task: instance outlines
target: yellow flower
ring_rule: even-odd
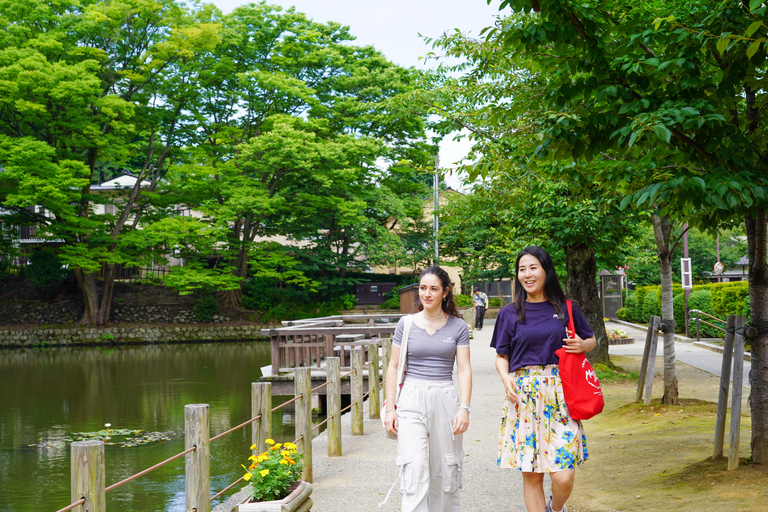
[[[289,464],[287,460],[284,459],[279,461],[279,463],[282,465],[287,465]]]
[[[284,446],[287,449],[291,450],[295,450],[297,449],[297,445],[293,443],[285,443]]]
[[[247,459],[250,460],[256,461],[258,457],[254,455],[252,455]]]
[[[291,454],[291,452],[287,450],[284,450],[280,452],[283,457],[289,457]]]
[[[258,463],[263,462],[269,460],[269,456],[265,454],[263,454],[259,456],[257,460]]]
[[[244,475],[243,478],[245,481],[249,481],[251,479],[252,475],[250,472]]]
[[[265,469],[261,471],[260,470],[260,474],[263,478],[264,477],[270,473],[269,469]]]
[[[254,444],[250,446],[250,450],[258,449],[257,448],[257,444]]]
[[[271,445],[275,444],[275,441],[272,439],[267,439],[265,442],[266,444]]]

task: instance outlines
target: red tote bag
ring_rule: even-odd
[[[582,420],[589,419],[603,411],[604,405],[604,399],[598,378],[594,370],[584,354],[567,353],[565,348],[560,348],[555,353],[559,358],[559,371],[566,403],[571,417],[575,420]],[[569,319],[568,327],[572,336],[575,335],[571,300],[567,300],[567,307]]]

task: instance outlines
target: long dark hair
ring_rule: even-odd
[[[560,284],[551,258],[547,251],[540,247],[536,246],[530,246],[523,249],[518,255],[515,264],[515,308],[520,322],[525,324],[525,305],[527,297],[527,293],[517,277],[519,270],[519,261],[525,255],[530,255],[538,259],[542,268],[545,272],[544,294],[546,299],[554,308],[559,318],[564,319],[564,317],[561,305],[567,298]]]
[[[451,281],[447,272],[439,266],[433,266],[424,270],[419,277],[419,284],[424,276],[431,274],[434,275],[439,279],[443,289],[448,289],[448,293],[442,301],[441,307],[443,312],[447,315],[462,318],[454,301]],[[418,311],[423,311],[423,306],[419,299],[418,304]]]

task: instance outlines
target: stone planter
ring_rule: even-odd
[[[634,338],[617,338],[613,339],[609,339],[609,345],[617,345],[630,344],[634,344],[635,340]]]
[[[238,505],[234,510],[236,512],[306,512],[310,511],[313,504],[310,495],[312,492],[312,485],[304,481],[299,481],[297,487],[287,496],[280,500],[264,502],[249,502],[247,500]]]

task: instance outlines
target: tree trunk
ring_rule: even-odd
[[[751,339],[751,368],[749,379],[751,388],[749,400],[751,412],[752,433],[751,440],[752,461],[762,464],[768,464],[768,264],[766,260],[766,253],[768,246],[768,220],[765,211],[761,211],[755,218],[746,217],[745,221],[748,241],[749,275],[749,286],[751,317],[749,325],[758,329],[758,335]]]
[[[671,263],[672,251],[670,247],[670,242],[672,227],[668,215],[662,218],[653,213],[652,220],[660,266],[662,298],[662,324],[667,326],[663,335],[664,343],[664,391],[661,403],[673,405],[679,404],[678,385],[676,370],[676,365],[674,329],[674,318],[672,280],[672,268]]]
[[[608,350],[609,344],[606,331],[602,306],[600,300],[597,284],[596,260],[594,250],[586,244],[581,243],[569,246],[565,248],[567,277],[566,288],[568,296],[578,304],[595,334],[597,342],[596,348],[587,354],[589,360],[593,363],[601,363],[606,364],[610,362]]]
[[[74,269],[75,276],[83,295],[84,305],[84,313],[79,324],[88,325],[104,325],[109,322],[111,310],[111,303],[113,295],[114,283],[114,274],[115,264],[105,266],[104,288],[100,295],[96,274],[84,272],[82,269]]]

